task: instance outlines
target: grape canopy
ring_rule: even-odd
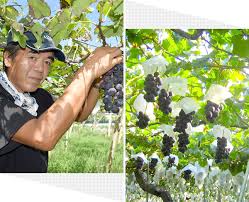
[[[249,30],[147,30],[135,29],[126,31],[126,162],[127,200],[132,201],[146,200],[153,201],[249,201],[248,183],[249,137],[249,92],[248,88],[249,82],[248,77],[249,71],[248,67],[249,57]]]

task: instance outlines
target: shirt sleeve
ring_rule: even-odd
[[[30,114],[25,110],[15,104],[9,100],[3,97],[0,97],[0,150],[9,143],[9,142],[15,133],[28,121],[35,118],[37,118]]]

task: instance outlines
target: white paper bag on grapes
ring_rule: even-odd
[[[188,164],[188,165],[184,167],[181,171],[181,173],[185,171],[189,170],[193,173],[196,173],[197,169],[194,165],[190,164]]]
[[[194,111],[197,111],[199,109],[199,105],[194,99],[187,97],[184,98],[178,102],[178,107],[182,109],[183,109],[183,110],[185,113],[186,114],[190,113]]]
[[[135,154],[131,155],[131,159],[135,159],[136,160],[139,156],[142,160],[143,158],[144,163],[147,164],[148,164],[148,161],[143,152],[142,152]]]
[[[231,153],[234,147],[231,143],[231,142],[227,140],[227,146],[225,148],[227,149],[228,153]],[[210,146],[211,149],[214,153],[217,149],[217,139],[213,141]]]
[[[228,88],[222,86],[217,84],[212,84],[208,90],[204,98],[205,101],[209,100],[219,105],[222,103],[224,103],[224,101],[228,98],[232,97],[232,95],[229,91]]]
[[[200,190],[203,186],[205,178],[208,176],[208,171],[207,167],[201,167],[198,162],[195,162],[196,172],[194,174],[195,182],[195,184]]]
[[[157,159],[158,160],[157,164],[160,164],[161,162],[161,160],[157,154],[158,153],[154,153],[148,158],[151,159]]]
[[[173,117],[174,117],[178,116],[181,110],[181,109],[178,104],[178,102],[176,102],[172,101],[169,106],[172,110],[171,115]]]
[[[155,74],[153,73],[158,72],[160,74],[164,74],[166,70],[166,65],[167,67],[168,63],[164,57],[159,55],[160,56],[155,56],[147,60],[142,64],[144,72],[144,75],[147,76],[149,74]]]
[[[171,91],[174,95],[186,96],[184,95],[189,92],[188,89],[187,83],[187,79],[179,77],[169,77],[161,79],[162,83],[162,88],[166,90],[167,92]]]
[[[168,155],[170,156],[165,156],[162,161],[162,162],[167,163],[168,163],[169,159],[169,158],[174,159],[174,165],[176,165],[177,166],[179,162],[179,157],[173,154]]]
[[[174,138],[172,139],[176,139],[177,135],[173,130],[173,126],[171,125],[161,124],[158,130],[161,131],[162,131],[168,135],[168,136]],[[163,133],[162,136],[164,135]]]
[[[143,94],[139,94],[135,100],[133,104],[133,106],[137,113],[141,112],[140,111],[148,116],[150,120],[155,120],[156,116],[155,118],[154,111],[154,107],[153,103],[149,103],[144,99],[144,95]]]
[[[156,184],[157,183],[164,177],[166,172],[166,168],[161,164],[160,164],[156,167],[155,172],[155,174],[153,178],[153,180]]]
[[[200,125],[195,127],[192,126],[191,123],[187,123],[187,129],[185,129],[185,132],[190,135],[193,133],[199,132],[203,132],[205,127],[205,125],[203,124]]]
[[[212,134],[217,138],[219,137],[220,138],[224,137],[228,140],[226,141],[230,141],[232,133],[230,130],[223,126],[219,125],[214,125],[213,129],[211,130],[211,134]]]

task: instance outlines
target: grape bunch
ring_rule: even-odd
[[[156,158],[152,158],[149,164],[149,169],[151,170],[155,169],[156,166],[158,162],[158,159]]]
[[[175,163],[175,157],[170,157],[169,155],[168,162],[168,168],[172,167]]]
[[[137,157],[136,162],[136,169],[140,169],[138,170],[142,169],[144,162],[144,161],[141,157]]]
[[[187,181],[191,178],[191,175],[192,171],[190,170],[185,170],[183,174],[183,178]]]
[[[179,114],[180,115],[176,117],[176,124],[174,130],[174,132],[179,132],[180,134],[178,136],[178,150],[183,153],[187,150],[187,146],[189,143],[189,136],[186,132],[185,129],[187,129],[187,124],[191,122],[193,118],[193,114],[196,112],[192,112],[188,114],[185,114],[185,113],[182,109]]]
[[[164,134],[163,139],[163,145],[161,150],[164,155],[165,156],[166,156],[170,155],[171,151],[171,147],[172,148],[175,141],[174,140],[174,139],[166,134]]]
[[[180,133],[178,136],[178,150],[183,153],[187,150],[187,146],[189,143],[189,136],[185,131],[184,133]]]
[[[226,149],[227,143],[227,139],[224,137],[220,138],[219,136],[217,139],[217,147],[216,151],[215,162],[218,163],[222,162],[222,159],[228,158],[229,154],[229,152],[227,148]]]
[[[209,99],[207,102],[206,108],[205,106],[205,111],[206,117],[208,121],[212,122],[218,117],[219,113],[222,108],[222,107],[215,103],[210,101]]]
[[[159,94],[158,101],[159,109],[165,114],[169,114],[172,110],[169,106],[171,102],[172,92],[166,92],[166,90],[165,89],[161,89]]]
[[[148,116],[140,111],[138,115],[138,121],[136,123],[137,126],[142,129],[146,128],[148,126],[149,118]]]
[[[161,84],[160,78],[159,77],[159,73],[157,72],[155,72],[154,75],[150,74],[147,75],[145,79],[144,85],[144,89],[146,93],[145,92],[144,99],[148,102],[153,102],[155,101],[155,97],[156,97],[158,93],[159,87]]]
[[[191,123],[191,122],[193,118],[194,113],[195,113],[194,111],[188,114],[185,114],[185,113],[182,109],[179,114],[180,115],[176,117],[176,124],[174,130],[174,132],[185,133],[185,129],[187,129],[187,123]]]
[[[116,65],[103,76],[103,81],[100,86],[100,87],[104,92],[103,102],[104,104],[104,109],[108,112],[117,113],[115,114],[119,113],[120,109],[123,105],[123,63]]]

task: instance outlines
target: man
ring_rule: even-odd
[[[56,144],[62,136],[68,129],[74,121],[82,121],[86,119],[91,112],[95,105],[99,94],[98,89],[94,88],[93,84],[96,79],[100,77],[115,65],[122,62],[122,57],[120,49],[108,47],[97,48],[86,61],[84,65],[77,71],[71,83],[65,90],[63,95],[54,102],[50,94],[44,90],[37,87],[44,81],[48,74],[50,66],[55,58],[65,62],[65,56],[61,50],[55,47],[51,37],[46,32],[42,34],[42,44],[39,49],[35,48],[36,37],[29,31],[24,33],[27,36],[26,49],[21,48],[18,43],[14,41],[11,32],[7,39],[7,45],[3,53],[4,71],[0,73],[0,172],[47,172],[48,152],[54,148]]]

